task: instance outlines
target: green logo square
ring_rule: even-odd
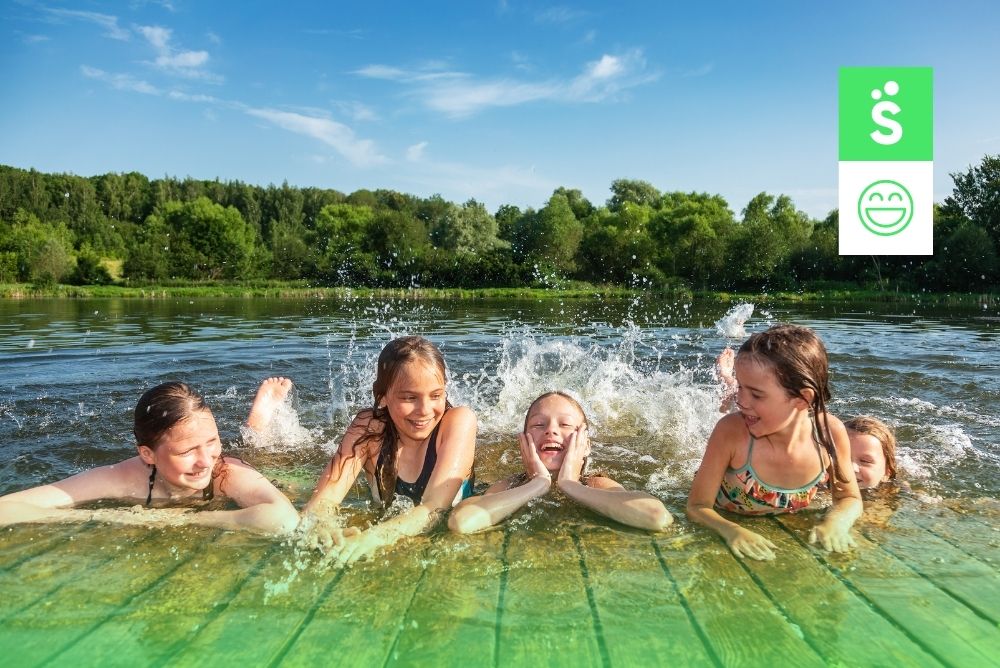
[[[847,67],[839,69],[839,161],[933,161],[933,69],[928,67]]]

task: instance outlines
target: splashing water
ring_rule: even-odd
[[[719,334],[727,338],[736,339],[744,338],[746,335],[746,331],[744,327],[745,322],[750,318],[754,311],[754,305],[750,303],[741,303],[733,307],[720,319],[715,324],[716,329]]]

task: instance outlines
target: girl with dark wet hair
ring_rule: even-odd
[[[240,510],[215,510],[183,514],[184,523],[236,529],[248,529],[269,533],[288,533],[298,524],[298,515],[289,500],[257,471],[240,460],[222,456],[220,439],[214,417],[201,396],[185,383],[167,382],[150,389],[141,396],[134,412],[134,430],[138,455],[117,464],[95,468],[56,482],[0,497],[0,525],[28,522],[92,519],[94,512],[72,508],[77,504],[104,499],[138,500],[149,506],[187,505],[193,500],[209,500],[215,497],[228,497],[240,506]],[[120,520],[142,521],[142,515],[122,514]],[[115,514],[102,513],[100,518],[115,521]]]

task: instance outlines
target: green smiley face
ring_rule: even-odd
[[[858,215],[865,228],[878,236],[891,236],[897,234],[907,227],[913,217],[913,202],[909,191],[900,183],[890,180],[879,180],[867,186],[858,199]]]

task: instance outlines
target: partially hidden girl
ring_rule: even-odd
[[[477,421],[474,414],[468,407],[452,407],[446,397],[446,365],[440,352],[430,341],[418,336],[396,338],[384,347],[378,359],[373,391],[374,405],[356,416],[349,426],[336,453],[323,471],[316,488],[304,511],[304,527],[311,532],[332,559],[346,565],[402,538],[428,532],[459,499],[471,494]],[[390,506],[398,494],[412,499],[412,507],[365,530],[330,528],[328,522],[362,471],[366,474],[374,501],[385,506]]]
[[[138,455],[119,463],[95,468],[62,480],[0,497],[0,525],[24,522],[86,520],[94,517],[94,511],[73,508],[78,504],[104,499],[134,500],[148,507],[186,506],[226,496],[241,507],[237,510],[208,510],[186,513],[179,518],[185,523],[279,534],[290,532],[298,525],[299,517],[293,505],[267,478],[241,460],[222,455],[220,439],[214,416],[202,397],[188,385],[180,382],[166,382],[146,391],[140,398],[134,412],[134,431]],[[272,378],[261,385],[254,407],[266,398]],[[104,513],[99,517],[115,521],[115,515]],[[144,515],[140,514],[132,519],[142,521]]]
[[[456,507],[449,519],[449,527],[455,532],[470,533],[497,524],[533,499],[548,494],[554,483],[566,496],[598,513],[630,526],[655,531],[665,529],[673,520],[660,500],[644,492],[626,490],[614,480],[602,475],[586,475],[584,471],[590,451],[587,419],[581,406],[571,395],[563,392],[549,392],[538,397],[530,406],[526,415],[523,430],[518,436],[524,472],[495,483],[483,495],[469,498]]]
[[[853,469],[848,435],[842,422],[827,412],[829,398],[827,353],[820,339],[808,328],[790,325],[778,325],[751,336],[740,348],[735,361],[737,411],[720,419],[712,433],[690,491],[687,506],[687,517],[720,533],[734,554],[759,559],[774,559],[774,543],[720,514],[719,509],[747,516],[791,512],[808,507],[822,485],[830,486],[833,500],[832,507],[810,533],[809,542],[818,542],[826,550],[841,552],[855,546],[849,530],[862,512],[862,502]]]

